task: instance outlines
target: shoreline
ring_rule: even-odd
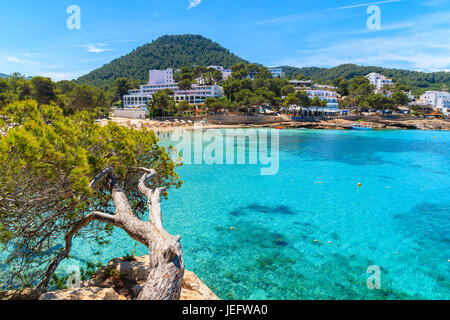
[[[214,122],[199,126],[189,125],[167,126],[161,126],[164,122],[146,119],[132,119],[113,117],[109,120],[103,119],[99,123],[104,126],[110,121],[114,122],[121,125],[137,129],[146,128],[155,132],[167,133],[177,130],[192,130],[197,128],[208,129],[228,129],[263,128],[304,129],[337,130],[350,130],[355,121],[338,118],[334,119],[325,119],[314,121],[304,121],[300,122],[292,121],[285,121],[265,123],[233,123],[227,124]],[[450,131],[450,120],[432,119],[401,119],[397,120],[387,119],[375,119],[368,117],[361,117],[360,122],[366,123],[375,130],[409,130],[432,131]]]

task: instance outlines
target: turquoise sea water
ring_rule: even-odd
[[[186,267],[195,273],[222,299],[450,299],[450,132],[397,131],[356,132],[352,131],[284,130],[280,134],[280,172],[273,176],[261,176],[259,165],[186,165],[177,170],[185,184],[178,190],[171,190],[169,200],[163,203],[163,223],[172,234],[181,234]],[[98,255],[93,254],[97,249],[94,244],[78,240],[73,251],[75,258],[70,263],[82,264],[86,261],[99,261],[105,264],[109,259],[129,253],[136,244],[122,230],[116,230],[111,244]],[[365,272],[371,264],[381,268],[381,290],[368,290],[366,283],[369,275]],[[137,254],[146,254],[145,247],[137,246]],[[163,137],[162,144],[169,144],[168,137]],[[237,144],[235,148],[242,151],[245,146]]]

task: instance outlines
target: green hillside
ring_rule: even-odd
[[[227,68],[241,62],[247,62],[220,45],[200,35],[166,35],[150,43],[135,49],[130,53],[115,60],[79,78],[76,82],[80,84],[87,84],[102,88],[110,88],[115,79],[125,77],[145,83],[148,79],[148,70],[157,69],[189,67],[196,65],[206,66],[211,65],[221,65]],[[353,64],[344,64],[333,68],[308,67],[300,68],[285,66],[281,67],[287,75],[292,76],[296,72],[304,75],[319,83],[330,83],[338,77],[349,79],[359,76],[364,76],[372,72],[377,72],[391,78],[396,82],[400,82],[409,86],[416,95],[428,90],[448,90],[450,86],[450,72],[437,72],[429,73],[396,69],[392,69],[373,66],[360,66]]]
[[[157,69],[190,67],[194,65],[200,65],[204,66],[213,65],[221,65],[228,68],[238,63],[247,61],[240,58],[218,44],[200,35],[180,35],[170,36],[166,35],[161,37],[149,44],[139,47],[128,54],[112,61],[112,62],[79,78],[76,82],[92,85],[99,87],[108,87],[116,78],[125,77],[144,82],[148,80],[148,71],[152,69]]]
[[[401,82],[409,86],[416,92],[423,92],[427,90],[448,90],[450,87],[450,72],[437,72],[429,73],[397,69],[393,69],[371,66],[360,66],[353,64],[345,64],[332,68],[323,68],[309,67],[299,68],[284,66],[282,68],[287,75],[293,76],[294,72],[305,75],[313,80],[324,82],[330,82],[339,77],[350,79],[359,76],[364,76],[372,72],[378,72],[392,79],[396,82]]]

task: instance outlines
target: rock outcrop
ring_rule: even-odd
[[[185,269],[185,272],[182,285],[181,300],[220,300],[200,279],[193,273]]]
[[[18,290],[0,291],[0,300],[38,300],[39,298],[39,294],[35,291],[37,290],[27,289],[29,288],[22,290]]]
[[[77,288],[46,293],[39,298],[41,300],[132,300],[137,298],[148,276],[148,256],[144,256],[131,259],[120,258],[111,260],[106,267],[103,267],[87,281],[81,283],[80,288]],[[184,275],[181,296],[181,300],[220,300],[194,273],[186,270]]]
[[[85,288],[71,289],[52,292],[47,293],[41,296],[39,300],[128,300],[125,296],[118,294],[114,289],[110,288],[87,287]]]
[[[111,260],[107,266],[103,267],[94,274],[88,281],[82,282],[78,288],[48,292],[39,296],[35,290],[28,289],[22,290],[0,291],[0,300],[106,300],[132,300],[137,298],[147,278],[149,270],[148,263],[148,256],[143,256],[130,259],[120,258]],[[181,300],[220,300],[193,272],[185,270],[185,272],[182,284]]]
[[[437,130],[450,131],[450,120],[432,119],[399,119],[395,120],[389,119],[385,119],[381,117],[362,117],[359,119],[366,123],[374,129],[398,129],[421,130]],[[340,130],[349,130],[355,122],[354,120],[338,119],[331,119],[326,120],[291,122],[286,122],[266,125],[266,127],[274,127],[281,126],[287,128],[323,129]]]

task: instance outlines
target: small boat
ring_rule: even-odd
[[[353,130],[372,130],[372,126],[371,128],[368,124],[364,123],[357,123],[359,124],[354,124],[352,127]]]
[[[275,126],[275,129],[282,130],[285,128],[281,126],[277,126],[276,128]]]

